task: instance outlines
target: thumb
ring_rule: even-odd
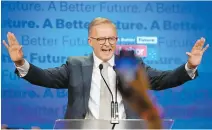
[[[186,54],[190,57],[193,55],[189,52],[186,52]]]

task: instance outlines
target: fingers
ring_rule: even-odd
[[[3,42],[3,43],[8,50],[10,46],[11,47],[13,45],[18,45],[18,42],[14,34],[10,32],[7,33],[8,45],[4,39]]]
[[[7,35],[8,43],[10,45],[12,45],[11,33],[9,31]]]
[[[11,33],[11,37],[14,44],[18,44],[18,42],[14,34],[15,33]]]
[[[202,49],[204,45],[205,41],[205,38],[202,37],[200,40],[200,44],[199,42],[200,46],[199,44],[200,49]]]
[[[207,49],[208,49],[209,45],[208,43],[205,48],[202,49],[203,54]]]
[[[16,39],[14,34],[10,32],[8,32],[7,36],[9,45],[13,45],[18,43]]]
[[[201,40],[200,39],[198,40],[197,41],[195,44],[194,48],[197,49],[201,49]]]
[[[7,44],[5,40],[3,40],[3,43],[6,48],[9,49],[9,45]]]
[[[139,66],[137,74],[137,79],[131,82],[130,85],[131,86],[137,91],[140,93],[144,93],[143,94],[148,90],[149,86],[149,85],[148,81],[147,76],[142,67],[140,66]]]
[[[201,37],[203,38],[197,40],[193,48],[201,50],[202,49],[205,42],[205,38]]]

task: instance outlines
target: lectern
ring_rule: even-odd
[[[59,119],[55,121],[54,129],[112,129],[113,125],[113,124],[110,123],[110,120],[106,120],[88,119]],[[124,120],[119,120],[119,123],[115,125],[114,129],[147,129],[147,128],[145,120],[141,119],[126,119]],[[174,120],[170,119],[164,119],[163,122],[163,128],[166,129],[171,129],[174,123]]]

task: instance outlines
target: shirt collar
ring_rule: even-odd
[[[93,51],[94,65],[95,67],[99,67],[100,64],[104,62],[96,56],[94,52]],[[115,64],[114,59],[114,54],[111,59],[107,61],[112,68]]]

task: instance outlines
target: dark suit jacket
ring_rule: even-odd
[[[63,88],[68,88],[68,99],[67,110],[65,115],[65,119],[81,119],[85,118],[85,116],[88,110],[88,102],[90,94],[91,82],[93,66],[93,57],[91,54],[90,56],[80,57],[69,57],[66,63],[59,67],[48,69],[42,69],[35,66],[31,64],[28,72],[24,79],[35,85],[44,86],[44,87],[60,89]],[[176,87],[188,81],[192,79],[190,77],[187,73],[185,69],[185,64],[172,71],[159,71],[148,66],[144,64],[142,60],[139,62],[144,66],[149,78],[152,90],[163,90],[169,88]],[[136,119],[140,117],[136,113],[132,111],[130,107],[124,102],[125,111],[126,113],[127,119]],[[17,68],[15,73],[18,74]],[[116,58],[117,59],[117,55]]]

